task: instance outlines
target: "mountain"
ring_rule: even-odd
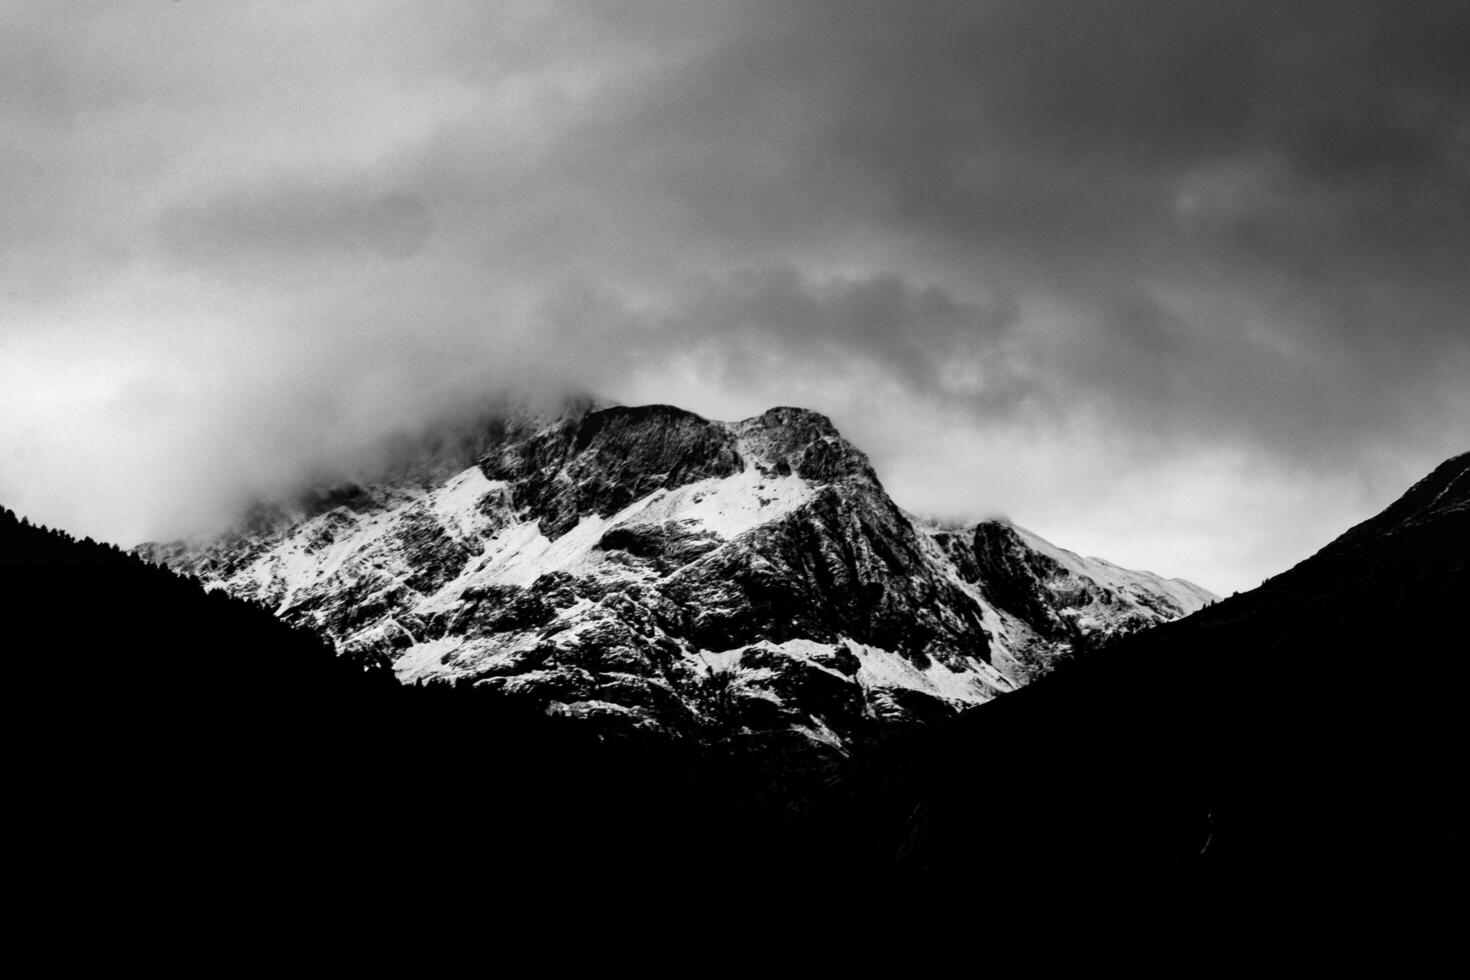
[[[1295,902],[1298,917],[1324,901],[1357,903],[1358,911],[1420,908],[1462,888],[1465,860],[1466,633],[1464,619],[1470,594],[1470,453],[1448,460],[1382,513],[1353,528],[1311,557],[1254,590],[1114,643],[956,722],[892,764],[885,780],[906,787],[884,805],[900,821],[893,840],[900,863],[921,880],[982,878],[992,882],[1107,883],[1160,897],[1182,895],[1181,882],[1201,882],[1252,907]],[[999,768],[988,761],[1002,745],[1016,764]]]
[[[736,732],[775,733],[837,750],[881,722],[939,718],[1020,687],[1081,649],[1198,610],[1215,597],[1194,585],[1072,554],[1023,529],[994,520],[956,529],[921,520],[893,504],[866,458],[820,414],[782,407],[736,423],[716,422],[671,406],[621,407],[580,400],[541,410],[503,406],[383,446],[371,478],[321,485],[291,500],[259,505],[232,531],[216,539],[142,546],[138,552],[236,596],[267,604],[284,620],[326,634],[349,661],[390,666],[405,681],[447,679],[505,692],[608,727],[693,735]]]

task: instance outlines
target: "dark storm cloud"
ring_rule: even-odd
[[[920,285],[892,272],[863,277],[808,278],[793,264],[742,268],[720,277],[695,277],[674,286],[667,301],[653,310],[631,307],[619,295],[583,285],[562,290],[539,310],[537,322],[547,343],[584,351],[590,372],[569,374],[580,387],[596,386],[610,376],[694,350],[722,388],[800,391],[803,385],[848,384],[854,372],[876,372],[915,391],[931,392],[937,397],[960,393],[969,403],[1007,410],[1030,389],[1028,380],[1004,374],[989,385],[958,367],[981,365],[1014,336],[1019,310],[1009,295],[962,301],[936,285]]]
[[[1459,2],[1330,2],[737,0],[733,2],[275,3],[136,3],[2,4],[9,30],[0,34],[0,376],[0,418],[15,445],[0,490],[106,533],[154,532],[201,484],[178,459],[207,458],[211,487],[267,472],[280,475],[489,388],[574,386],[734,415],[780,401],[830,410],[917,508],[1000,510],[1056,528],[1113,527],[1097,544],[1122,559],[1142,520],[1227,555],[1200,566],[1220,584],[1265,574],[1470,439],[1465,379],[1470,367],[1470,6]],[[1285,512],[1308,487],[1348,500],[1278,547],[1235,554],[1219,543],[1268,484]],[[114,451],[123,457],[113,501],[69,505],[75,467],[44,471],[49,446],[71,443],[77,456]],[[1158,494],[1152,512],[1121,500],[1140,486]]]
[[[715,304],[775,257],[788,268],[844,269],[854,251],[864,255],[867,277],[901,272],[963,294],[1002,283],[1016,295],[1046,296],[1070,308],[1066,327],[1025,322],[1016,335],[1034,354],[991,385],[1049,392],[1048,401],[1101,412],[1175,445],[1206,437],[1259,443],[1287,455],[1341,451],[1341,443],[1442,424],[1446,364],[1464,365],[1470,214],[1470,9],[1461,4],[1124,2],[1110,3],[748,4],[726,25],[728,35],[639,85],[618,88],[561,141],[569,151],[553,164],[559,185],[623,204],[615,225],[629,234],[619,272],[640,275],[634,256],[654,265],[705,262],[732,280],[707,285]],[[887,361],[894,374],[935,395],[943,392],[921,365],[942,357],[964,328],[913,327],[890,313],[881,343],[854,328],[845,349]],[[803,356],[834,333],[793,307],[764,340]],[[664,311],[665,350],[702,335],[709,318],[696,308]],[[998,400],[959,393],[990,415]]]
[[[1277,155],[1302,189],[1340,190],[1342,207],[1370,212],[1415,205],[1419,194],[1464,188],[1463,160],[1448,159],[1458,145],[1463,157],[1470,16],[1462,4],[1121,2],[1111,3],[940,3],[912,5],[900,15],[893,4],[801,4],[802,14],[781,16],[784,5],[757,5],[750,16],[751,33],[732,41],[720,54],[692,67],[639,115],[645,126],[626,135],[630,147],[700,139],[705,151],[668,157],[669,186],[694,188],[690,206],[721,208],[728,202],[708,186],[747,173],[746,190],[758,190],[760,176],[792,181],[820,202],[830,175],[843,205],[862,204],[860,195],[841,194],[843,177],[872,187],[871,210],[885,218],[966,240],[1008,236],[1049,239],[1058,233],[1088,231],[1114,237],[1167,212],[1170,201],[1156,193],[1191,169],[1251,153]],[[1461,224],[1440,209],[1409,209],[1395,217],[1442,227]],[[716,157],[769,163],[765,169],[722,166]],[[743,212],[763,202],[759,193],[734,196]]]
[[[665,321],[667,332],[687,330],[713,339],[733,354],[736,350],[773,351],[802,359],[797,370],[810,373],[821,360],[853,355],[881,364],[910,385],[943,390],[942,370],[954,357],[983,358],[1015,323],[1017,311],[1012,301],[1003,298],[986,303],[959,300],[937,286],[919,286],[891,272],[858,279],[840,278],[818,283],[809,282],[792,266],[740,270],[725,279],[691,285],[686,298]]]

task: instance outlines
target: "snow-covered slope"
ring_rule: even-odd
[[[786,731],[832,747],[881,722],[941,715],[1012,689],[1100,639],[1186,614],[1214,598],[1196,586],[1069,553],[1022,529],[992,522],[949,531],[906,514],[889,499],[865,457],[815,412],[783,407],[735,424],[711,421],[669,406],[601,407],[582,402],[551,413],[507,412],[400,447],[375,481],[314,492],[291,504],[258,508],[236,531],[211,541],[144,546],[140,551],[240,596],[265,601],[285,620],[322,630],[349,656],[390,662],[403,680],[446,678],[505,688],[569,713],[671,732]]]

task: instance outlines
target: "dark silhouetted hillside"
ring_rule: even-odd
[[[535,902],[613,901],[608,896],[708,894],[771,887],[805,868],[787,834],[791,819],[750,760],[699,754],[695,747],[601,732],[593,722],[548,716],[536,705],[478,687],[400,686],[388,671],[340,660],[315,635],[282,624],[267,609],[234,599],[105,545],[29,525],[0,510],[0,598],[6,611],[7,725],[14,762],[11,799],[26,866],[17,880],[41,904],[95,900],[208,918],[263,901],[278,909],[352,902]]]
[[[1184,881],[1259,900],[1291,896],[1370,895],[1385,908],[1458,890],[1464,870],[1467,614],[1470,610],[1470,457],[1468,453],[1445,463],[1390,508],[1260,588],[1128,639],[967,716],[915,754],[906,797],[917,806],[903,836],[899,859],[919,879],[1053,882],[1060,890],[1083,883],[1166,895]]]

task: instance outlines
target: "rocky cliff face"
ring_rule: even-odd
[[[559,711],[625,726],[683,734],[768,733],[834,748],[881,723],[941,716],[1024,684],[1057,662],[1106,638],[1184,615],[1214,598],[1195,586],[1064,552],[1023,529],[995,522],[948,530],[907,515],[888,497],[864,455],[815,412],[783,407],[737,423],[716,422],[670,406],[600,407],[583,401],[552,412],[505,411],[394,446],[373,480],[314,490],[291,503],[259,507],[233,532],[210,541],[142,546],[140,552],[237,595],[268,602],[283,619],[325,632],[345,656],[390,663],[403,680],[454,679],[524,695]]]

